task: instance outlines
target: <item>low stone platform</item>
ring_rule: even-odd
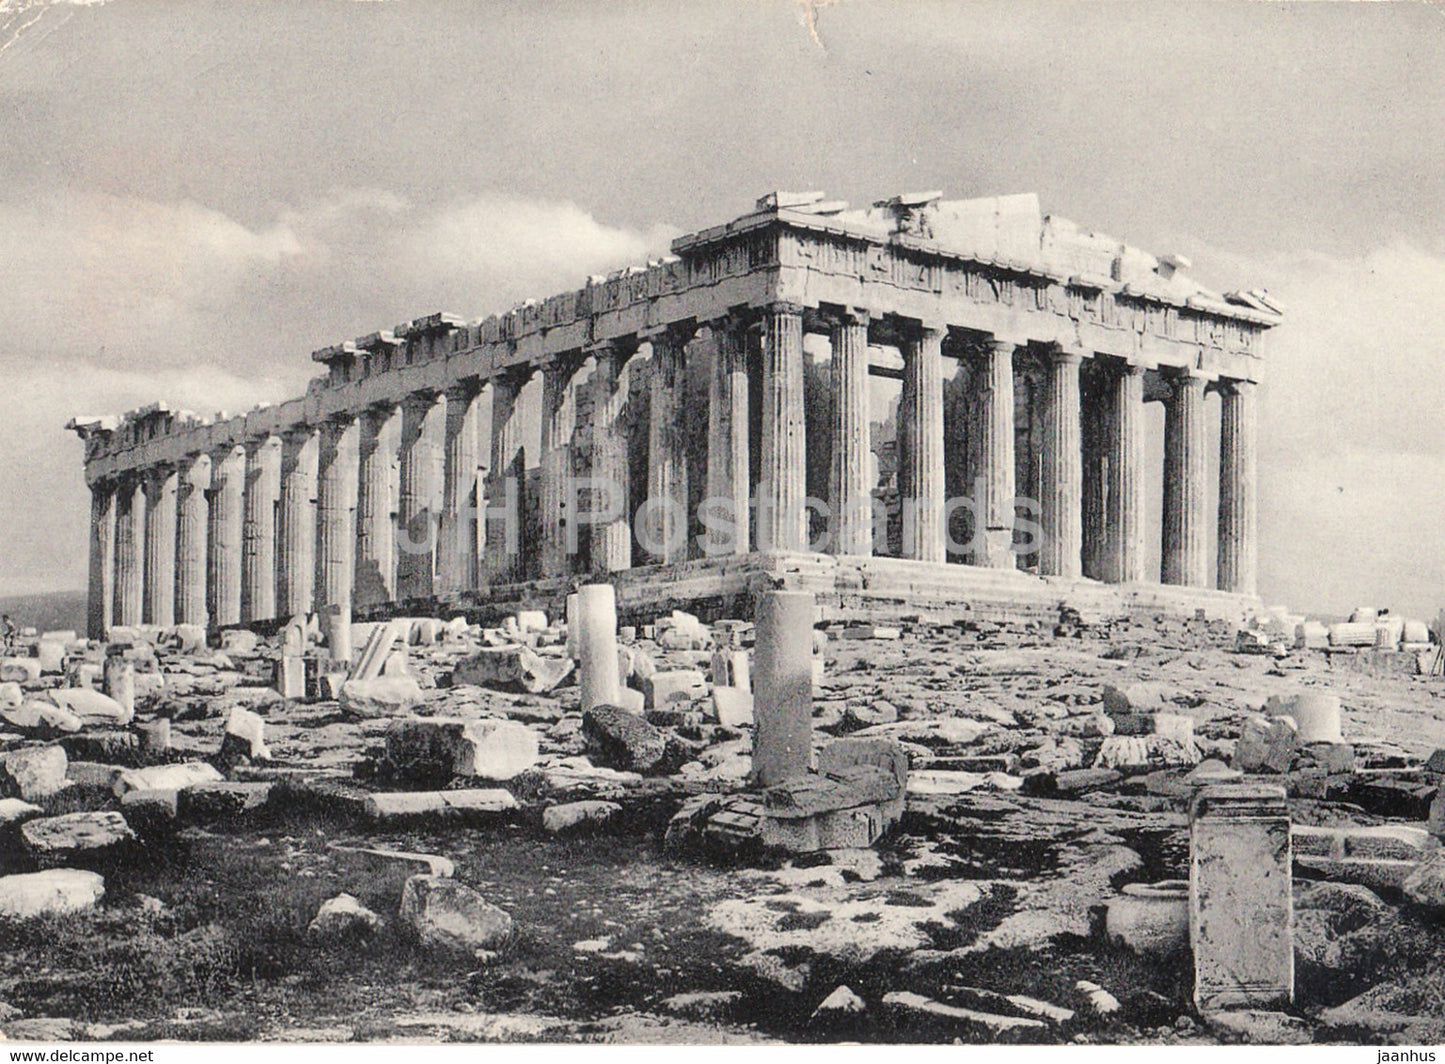
[[[684,608],[707,620],[723,617],[751,618],[754,594],[766,589],[809,591],[816,596],[822,620],[881,620],[915,616],[935,620],[1054,620],[1065,606],[1087,619],[1132,616],[1204,617],[1238,622],[1263,607],[1259,598],[1206,589],[1148,583],[1110,584],[1083,578],[1041,577],[1019,570],[998,570],[963,564],[941,564],[886,557],[849,557],[797,552],[749,555],[638,567],[608,575],[616,587],[618,618],[624,623],[645,623],[670,610]],[[575,577],[506,584],[444,600],[444,608],[461,611],[489,623],[522,609],[542,609],[559,616]],[[358,616],[404,615],[435,603],[410,602],[376,607],[372,613],[358,607]]]

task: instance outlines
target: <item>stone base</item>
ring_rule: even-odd
[[[946,622],[953,620],[1057,620],[1062,606],[1091,621],[1130,616],[1204,617],[1238,622],[1262,608],[1261,599],[1213,590],[1144,583],[1114,585],[1083,578],[1041,577],[1019,570],[999,570],[963,564],[943,564],[884,557],[842,557],[813,553],[754,554],[635,568],[612,574],[620,623],[645,623],[678,607],[707,619],[752,617],[752,600],[759,590],[806,590],[815,594],[823,620],[881,620],[917,617]],[[445,599],[357,608],[357,616],[380,617],[439,610],[467,612],[474,620],[491,621],[522,609],[543,609],[550,616],[563,616],[573,577],[506,584]]]

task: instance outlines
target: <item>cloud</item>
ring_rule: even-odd
[[[583,283],[588,273],[607,271],[664,252],[672,231],[663,226],[641,231],[605,225],[576,205],[490,196],[425,206],[376,189],[346,189],[276,211],[272,218],[247,222],[195,202],[168,203],[60,190],[27,202],[0,202],[0,261],[7,262],[7,289],[0,303],[0,365],[9,391],[9,412],[0,429],[0,595],[83,584],[88,511],[78,442],[60,427],[73,415],[117,413],[158,399],[202,413],[242,410],[299,394],[316,369],[307,356],[316,348],[444,308],[471,317],[504,310],[527,296],[543,297]]]
[[[1445,557],[1441,557],[1439,523],[1445,511],[1445,406],[1442,402],[1442,339],[1445,335],[1445,258],[1406,240],[1396,240],[1354,257],[1305,253],[1254,261],[1201,248],[1195,260],[1222,276],[1258,279],[1286,304],[1286,320],[1269,337],[1260,412],[1261,581],[1264,593],[1298,608],[1340,612],[1360,604],[1383,605],[1433,618],[1445,580]]]

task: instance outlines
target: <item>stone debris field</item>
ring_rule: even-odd
[[[272,635],[188,626],[111,628],[107,644],[67,632],[27,633],[0,666],[0,1029],[9,1040],[770,1042],[1437,1043],[1445,1039],[1445,683],[1431,673],[1437,647],[1361,615],[1357,631],[1153,617],[938,622],[906,617],[892,625],[817,622],[810,595],[760,595],[756,623],[673,612],[648,625],[618,628],[610,585],[579,589],[564,618],[524,610],[495,627],[424,617],[338,628],[300,617]]]

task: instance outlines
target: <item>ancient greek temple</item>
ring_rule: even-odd
[[[739,609],[759,586],[813,590],[826,611],[897,614],[1088,607],[1227,612],[1249,607],[1256,594],[1256,398],[1265,334],[1281,317],[1265,291],[1212,294],[1188,278],[1182,258],[1157,257],[1042,212],[1034,195],[948,201],[936,192],[902,195],[857,210],[814,193],[773,193],[738,220],[674,240],[670,256],[477,321],[439,312],[314,352],[324,371],[300,398],[233,416],[202,417],[157,404],[117,417],[76,417],[92,501],[89,591],[91,635],[133,624],[262,625],[317,610],[348,608],[364,617],[441,604],[478,613],[557,603],[578,579],[609,579],[625,614],[666,608]],[[1148,467],[1146,403],[1163,405],[1162,470]],[[1162,481],[1162,519],[1145,519],[1148,480]]]

